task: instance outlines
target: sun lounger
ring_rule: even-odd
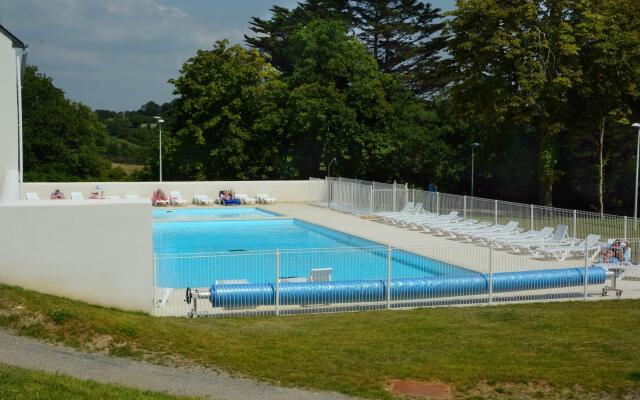
[[[241,194],[236,194],[235,197],[240,200],[242,204],[254,204],[256,203],[256,199],[249,196],[248,194],[240,193]]]
[[[451,211],[449,214],[439,215],[432,217],[428,217],[415,219],[410,221],[405,221],[404,224],[407,227],[416,229],[420,230],[424,230],[428,229],[431,224],[449,223],[462,220],[463,219],[458,217],[458,211]]]
[[[193,203],[197,205],[211,205],[215,204],[215,200],[210,198],[207,194],[196,194],[194,197]]]
[[[552,236],[541,239],[536,239],[512,242],[508,244],[513,251],[525,253],[524,252],[529,253],[535,257],[537,254],[537,248],[543,246],[562,246],[571,242],[567,240],[568,226],[564,224],[559,224],[554,230]]]
[[[519,223],[516,221],[511,221],[505,225],[496,224],[490,227],[476,231],[469,232],[460,236],[469,241],[480,240],[478,241],[486,240],[490,237],[505,233],[513,233],[517,232],[518,228],[517,227]]]
[[[601,248],[601,243],[599,243],[600,235],[590,234],[583,240],[577,240],[562,246],[549,246],[551,247],[544,246],[537,249],[538,257],[552,257],[559,261],[562,261],[571,256],[576,256],[594,251],[594,250],[599,252]]]
[[[188,201],[182,198],[182,195],[180,191],[170,191],[170,195],[169,200],[170,198],[170,204],[176,206],[184,206],[188,205]]]
[[[84,200],[84,198],[81,192],[71,192],[71,200]]]
[[[413,208],[407,212],[404,213],[400,212],[391,212],[381,217],[383,222],[388,223],[395,224],[402,220],[406,218],[411,218],[420,215],[436,215],[435,213],[431,213],[424,211],[422,203],[415,203]]]
[[[412,202],[407,202],[405,206],[398,212],[379,212],[373,213],[373,216],[381,218],[382,217],[398,215],[409,214],[414,208],[414,203]]]
[[[33,192],[28,192],[30,193],[26,193],[25,198],[27,200],[31,201],[40,200],[40,199],[37,193]]]
[[[478,223],[478,221],[473,219],[459,219],[461,220],[456,220],[449,222],[433,223],[427,228],[425,228],[425,232],[427,230],[432,233],[443,234],[447,232],[451,229],[470,227]]]
[[[268,194],[257,194],[256,196],[256,200],[258,203],[267,204],[275,204],[277,201],[278,200],[272,197]]]
[[[332,268],[320,268],[316,269],[311,269],[309,279],[310,282],[327,282],[331,281],[332,275]]]
[[[519,243],[524,243],[532,241],[540,241],[553,236],[553,228],[549,227],[545,227],[539,231],[535,230],[531,230],[526,232],[521,233],[517,233],[505,236],[499,236],[490,238],[496,247],[500,248],[505,247],[508,245]]]

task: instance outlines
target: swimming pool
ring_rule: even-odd
[[[387,279],[387,248],[378,243],[358,237],[294,219],[267,220],[154,222],[154,251],[156,255],[156,276],[157,286],[178,288],[191,287],[207,287],[220,281],[259,283],[274,283],[276,279],[276,264],[278,263],[278,278],[305,279],[309,277],[312,269],[331,269],[331,281]],[[433,276],[475,274],[469,270],[404,251],[394,250],[391,259],[391,278],[412,278]]]
[[[213,219],[254,219],[280,217],[280,214],[259,208],[251,207],[231,207],[227,208],[198,208],[176,209],[153,209],[152,216],[154,220],[190,220]]]

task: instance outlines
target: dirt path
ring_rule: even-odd
[[[148,363],[82,352],[70,348],[53,345],[22,337],[12,335],[4,331],[0,331],[0,363],[31,369],[64,374],[83,379],[90,379],[98,382],[118,384],[135,388],[179,395],[209,398],[219,400],[253,399],[280,400],[327,400],[350,399],[337,393],[315,392],[290,388],[284,388],[260,383],[247,379],[233,378],[227,374],[207,371],[203,369],[189,370],[153,365]]]

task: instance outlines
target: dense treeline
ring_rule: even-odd
[[[109,133],[106,145],[94,134],[97,147],[112,160],[146,160],[146,171],[135,178],[152,180],[157,176],[155,132],[143,127],[156,112],[167,120],[165,142],[165,176],[171,179],[283,179],[325,175],[327,165],[334,157],[339,160],[334,173],[365,179],[406,181],[420,188],[434,181],[442,191],[469,193],[471,143],[480,143],[476,159],[476,195],[509,200],[626,213],[632,210],[636,136],[629,123],[637,120],[640,102],[640,3],[635,0],[458,0],[454,11],[447,13],[418,0],[304,0],[292,9],[274,5],[270,19],[252,18],[245,46],[222,40],[186,61],[174,83],[176,98],[172,103],[132,113],[99,112],[99,120]]]

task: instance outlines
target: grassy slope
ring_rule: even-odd
[[[557,391],[578,387],[593,393],[605,392],[615,394],[639,389],[640,383],[640,301],[573,302],[502,306],[498,307],[425,309],[390,312],[368,312],[348,314],[226,319],[198,319],[160,318],[108,309],[0,285],[0,325],[15,328],[23,334],[63,342],[69,345],[95,349],[101,343],[114,354],[138,357],[152,353],[158,360],[177,355],[180,359],[217,367],[283,384],[322,389],[369,397],[387,396],[384,385],[392,378],[437,380],[453,384],[461,391],[472,391],[479,383],[487,382],[492,385],[537,383],[550,386]]]
[[[19,368],[15,368],[0,364],[0,399],[7,400],[34,400],[38,399],[49,400],[90,399],[153,400],[161,400],[180,399],[178,397],[126,388],[121,386],[101,384],[93,381],[85,381],[72,378],[63,375],[51,374],[38,371],[31,371]]]

